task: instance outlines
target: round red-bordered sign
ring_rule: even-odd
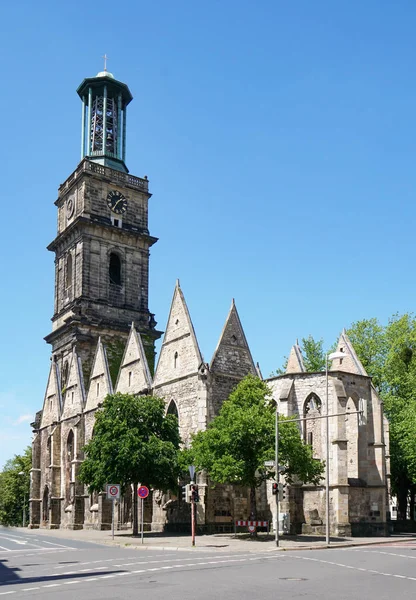
[[[119,486],[113,485],[108,488],[108,492],[110,496],[116,498],[119,494]]]
[[[254,525],[250,525],[248,526],[248,530],[250,533],[254,533],[256,531],[256,527]]]
[[[138,497],[141,497],[139,498],[144,499],[148,497],[149,493],[149,489],[145,486],[140,486],[138,489]]]

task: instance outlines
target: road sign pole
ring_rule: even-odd
[[[192,486],[195,482],[191,481],[191,487],[190,485],[191,491],[191,528],[192,542],[192,546],[195,546],[195,506],[194,497],[192,491]]]
[[[141,498],[141,541],[142,545],[144,542],[144,532],[143,534],[144,526],[144,500],[145,499]]]
[[[114,541],[114,508],[115,500],[113,497],[112,502],[112,538]]]

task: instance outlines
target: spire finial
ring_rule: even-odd
[[[107,62],[108,58],[106,54],[105,53],[102,57],[104,60],[104,71],[107,71]]]

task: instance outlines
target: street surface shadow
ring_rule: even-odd
[[[10,562],[6,559],[2,559],[1,561],[0,559],[0,586],[4,581],[8,580],[11,581],[15,581],[19,580],[19,575],[16,573],[21,569],[9,567],[4,563],[6,563]]]
[[[79,579],[93,576],[98,577],[105,575],[120,573],[125,572],[125,570],[119,569],[99,572],[91,570],[90,572],[76,572],[65,575],[66,574],[59,575],[36,577],[20,577],[15,574],[10,575],[11,569],[6,568],[9,573],[9,578],[0,581],[0,587],[4,585],[29,584],[38,583],[55,582],[67,579]]]

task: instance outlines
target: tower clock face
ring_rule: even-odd
[[[75,208],[75,199],[74,195],[71,195],[67,200],[66,206],[67,216],[69,220],[72,216],[73,216]]]
[[[108,193],[107,198],[107,205],[114,213],[118,214],[122,214],[126,212],[128,204],[126,199],[121,192],[113,190]]]

